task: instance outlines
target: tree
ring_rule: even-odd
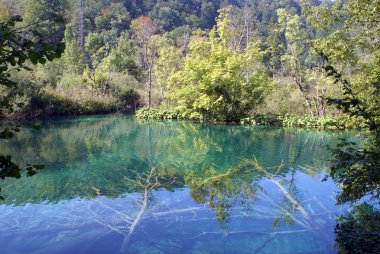
[[[145,76],[145,80],[147,91],[147,107],[150,108],[152,99],[152,85],[153,81],[152,78],[153,72],[153,68],[155,63],[157,52],[157,48],[152,39],[153,35],[157,32],[157,28],[155,22],[146,16],[142,16],[132,21],[131,25],[134,35],[134,37],[138,43],[139,47],[141,48],[140,57]]]
[[[307,86],[304,81],[305,74],[305,70],[304,66],[302,62],[302,57],[305,52],[306,48],[305,43],[306,39],[306,35],[305,31],[302,26],[301,18],[297,15],[292,15],[288,13],[283,9],[277,10],[278,20],[279,25],[282,27],[282,31],[284,32],[287,43],[288,54],[283,57],[284,61],[288,63],[291,74],[290,74],[299,89],[302,93],[304,97],[306,106],[308,111],[311,116],[315,116],[314,115],[311,104],[311,100],[308,95]]]
[[[170,31],[179,26],[182,25],[183,21],[181,19],[179,11],[172,8],[166,4],[162,3],[158,3],[153,10],[153,16],[157,21],[157,25],[166,31]]]
[[[307,111],[311,117],[324,117],[327,104],[327,96],[331,95],[334,91],[332,86],[332,81],[323,74],[323,69],[324,59],[319,55],[315,53],[311,47],[311,43],[312,31],[308,30],[309,25],[304,19],[304,18],[296,14],[293,15],[282,9],[277,10],[280,31],[284,34],[286,53],[281,56],[282,64],[285,70],[285,73],[290,76],[297,87],[303,96]],[[274,52],[279,52],[281,55],[281,48],[273,48]]]
[[[17,85],[11,78],[11,71],[15,70],[19,71],[22,69],[31,70],[26,64],[27,60],[29,60],[34,64],[40,63],[44,64],[48,61],[52,61],[53,59],[61,56],[65,48],[65,44],[61,42],[57,43],[54,38],[51,40],[40,33],[30,28],[29,26],[16,28],[16,24],[21,22],[24,20],[19,16],[12,16],[7,20],[0,24],[0,30],[2,35],[0,38],[0,84],[9,88],[17,86]],[[2,102],[1,106],[11,110],[11,105],[8,105],[9,101],[6,97]],[[63,19],[58,21],[63,22]]]
[[[65,48],[65,44],[61,42],[57,43],[54,40],[51,42],[40,33],[32,29],[28,26],[24,27],[16,27],[16,24],[20,23],[24,20],[19,16],[11,16],[4,21],[0,25],[0,85],[9,89],[17,87],[17,83],[12,80],[12,71],[19,71],[22,69],[31,70],[27,65],[27,60],[34,64],[40,63],[43,64],[61,56]],[[21,169],[18,165],[13,162],[11,156],[0,155],[0,178],[13,177],[19,178]],[[6,95],[0,98],[1,111],[5,109],[9,111],[13,110],[10,95]],[[0,139],[9,139],[13,137],[15,132],[21,131],[19,128],[12,128],[8,127],[0,132]],[[28,165],[25,167],[28,176],[32,176],[37,170],[43,167],[40,165]],[[57,17],[56,20],[62,22],[63,20]]]
[[[128,74],[134,77],[138,80],[142,79],[141,78],[141,71],[134,57],[136,49],[133,48],[133,44],[131,39],[129,35],[125,32],[120,35],[120,36],[116,46],[112,48],[110,53],[106,61],[107,66],[114,71]]]
[[[249,112],[260,102],[262,91],[269,82],[266,70],[262,62],[264,52],[260,51],[259,42],[250,42],[247,49],[239,50],[235,49],[231,43],[231,22],[227,14],[221,13],[220,18],[217,20],[217,24],[207,36],[200,32],[192,38],[189,46],[190,50],[185,60],[184,69],[174,74],[169,78],[173,80],[176,87],[169,96],[176,104],[181,116],[185,118],[232,121],[236,121]]]
[[[342,191],[338,197],[338,202],[342,203],[359,200],[364,197],[372,197],[373,201],[379,202],[380,194],[380,141],[380,67],[380,1],[361,0],[349,0],[345,2],[336,2],[331,9],[324,5],[314,8],[304,2],[311,23],[318,29],[329,32],[326,36],[314,41],[313,45],[315,49],[326,61],[324,68],[326,75],[332,77],[336,84],[342,85],[344,93],[340,97],[330,98],[329,102],[353,117],[358,117],[364,120],[371,135],[364,147],[360,148],[349,142],[343,142],[337,147],[332,150],[334,157],[330,176],[341,186]],[[343,27],[336,28],[336,23],[344,23]]]
[[[364,253],[375,252],[380,249],[379,234],[380,230],[379,219],[378,203],[380,196],[380,132],[379,128],[380,118],[380,78],[379,66],[380,52],[380,46],[379,42],[380,34],[380,1],[366,1],[351,0],[335,2],[332,6],[326,3],[315,9],[304,0],[304,7],[309,20],[322,35],[319,39],[313,41],[313,49],[319,53],[324,60],[323,68],[326,76],[330,77],[334,80],[334,84],[342,86],[343,92],[338,96],[329,98],[329,102],[340,110],[354,118],[361,118],[365,123],[370,135],[365,143],[361,147],[351,142],[343,141],[336,147],[332,149],[332,163],[330,176],[335,180],[342,190],[337,199],[339,204],[350,202],[355,204],[347,215],[339,217],[335,229],[337,245],[341,253]],[[370,206],[369,203],[376,203]]]
[[[179,72],[183,67],[183,60],[184,56],[183,56],[181,48],[179,48],[166,42],[159,48],[158,52],[159,58],[158,56],[157,62],[155,66],[155,78],[157,86],[160,87],[161,102],[164,100],[164,91],[171,91],[175,85],[173,79],[175,79],[175,74]],[[169,106],[170,101],[167,101]]]
[[[101,11],[101,15],[97,16],[96,16],[94,21],[97,29],[100,30],[114,30],[117,36],[121,34],[120,33],[128,28],[130,24],[130,18],[129,14],[127,10],[123,5],[122,3],[111,3],[110,6],[105,7]]]
[[[112,66],[107,63],[107,60],[111,53],[113,48],[117,46],[106,42],[105,34],[91,32],[86,36],[85,48],[85,52],[88,58],[88,61],[83,73],[83,77],[85,82],[90,86],[90,90],[97,96],[101,94],[104,95],[109,91],[113,77],[113,71]]]
[[[355,254],[368,253],[376,253],[380,252],[380,211],[373,206],[364,203],[354,207],[349,211],[347,215],[339,217],[335,228],[336,240],[339,253],[351,253]]]
[[[225,30],[226,34],[224,35],[229,41],[227,45],[235,51],[237,51],[248,48],[252,38],[253,38],[256,27],[256,25],[250,12],[247,5],[242,9],[234,6],[230,6],[223,8],[219,10],[219,17],[217,18],[217,22],[221,23],[224,19],[228,19]]]

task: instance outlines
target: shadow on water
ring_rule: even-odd
[[[346,238],[342,234],[349,231],[346,221],[342,216],[334,233],[337,216],[345,214],[347,207],[335,206],[335,195],[338,189],[332,181],[322,182],[329,157],[323,146],[338,142],[338,138],[349,136],[353,133],[256,128],[251,127],[196,124],[185,122],[137,122],[132,117],[108,116],[75,118],[44,123],[41,132],[30,129],[25,130],[1,148],[3,153],[12,154],[19,164],[28,161],[45,164],[47,168],[32,178],[8,179],[0,183],[5,200],[0,207],[0,242],[6,243],[0,247],[7,253],[66,253],[74,251],[78,253],[186,253],[336,253],[334,240],[336,232],[339,248],[344,249]]]

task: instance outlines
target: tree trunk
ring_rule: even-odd
[[[308,111],[309,111],[310,116],[314,117],[314,114],[312,110],[310,100],[307,95],[305,90],[304,89],[302,85],[302,82],[296,77],[294,77],[297,85],[300,90],[302,93],[305,99],[306,106]]]
[[[79,24],[77,24],[77,45],[83,53],[85,41],[85,34],[86,32],[84,20],[84,6],[85,8],[84,0],[80,0],[79,11]]]
[[[150,66],[148,70],[148,100],[147,105],[149,109],[151,106],[151,97],[152,81],[152,67]]]

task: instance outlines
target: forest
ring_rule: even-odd
[[[328,130],[358,130],[365,139],[359,147],[354,142],[343,140],[336,146],[327,148],[332,155],[328,178],[332,178],[342,190],[337,197],[337,204],[353,202],[365,204],[369,199],[379,206],[380,183],[380,0],[143,0],[0,0],[0,141],[12,139],[20,130],[19,126],[9,122],[40,119],[59,116],[95,115],[119,112],[131,114],[142,120],[189,120],[193,122],[254,126],[301,127]],[[358,205],[338,225],[336,231],[352,230],[355,223],[371,221],[371,216],[378,216],[378,210]],[[21,166],[0,150],[0,178],[20,178]],[[29,177],[45,166],[26,164],[25,169]],[[374,230],[363,227],[359,233],[363,238],[374,239]],[[343,248],[352,248],[344,240]],[[36,123],[33,128],[40,129],[40,125]]]
[[[47,57],[38,59],[38,54],[23,63],[21,69],[16,58],[5,71],[18,86],[9,88],[1,87],[3,98],[13,110],[2,107],[2,114],[23,117],[46,115],[69,115],[103,113],[121,110],[133,112],[140,108],[159,108],[158,112],[140,112],[140,116],[179,118],[214,121],[257,123],[272,121],[265,115],[284,116],[273,120],[285,125],[305,121],[324,128],[336,124],[343,128],[361,125],[357,119],[347,117],[344,105],[340,110],[330,104],[331,99],[344,99],[344,86],[326,67],[330,65],[342,76],[353,81],[358,99],[365,98],[369,109],[376,110],[377,98],[368,94],[374,91],[362,88],[377,78],[376,66],[378,45],[376,41],[377,26],[366,20],[377,18],[376,8],[367,12],[351,12],[357,8],[371,7],[371,1],[337,1],[297,1],[293,0],[271,1],[267,0],[233,1],[79,1],[61,0],[49,1],[35,0],[19,1],[3,0],[1,7],[1,19],[5,22],[13,17],[19,17],[12,26],[18,31],[35,37],[32,41],[43,37],[52,47],[65,44],[65,50],[60,53],[60,58]],[[263,120],[256,116],[264,116]]]

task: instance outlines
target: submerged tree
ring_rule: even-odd
[[[196,175],[190,171],[185,176],[185,183],[191,190],[191,194],[193,198],[197,203],[206,204],[215,212],[219,223],[225,231],[223,232],[205,232],[198,236],[222,234],[224,238],[237,234],[252,234],[256,236],[263,236],[263,242],[256,247],[254,253],[258,253],[262,250],[273,240],[279,236],[298,234],[307,232],[311,232],[320,237],[329,244],[329,248],[333,248],[333,242],[331,238],[325,231],[320,223],[315,217],[313,210],[305,206],[305,201],[298,194],[295,178],[295,173],[298,171],[291,167],[287,167],[283,165],[273,168],[266,168],[259,164],[258,160],[254,159],[245,161],[238,167],[230,169],[225,172],[218,172],[212,169],[205,170],[202,176]],[[237,206],[243,208],[243,212],[239,213],[253,218],[262,219],[273,219],[273,228],[280,228],[280,224],[285,223],[289,225],[295,224],[302,229],[278,231],[268,233],[254,230],[250,230],[239,232],[230,232],[227,230],[228,222],[231,217],[240,217],[232,210]],[[263,179],[269,180],[283,196],[283,200],[274,199],[266,189],[262,183]],[[255,208],[255,204],[260,201],[264,201],[270,204],[270,208],[267,210]],[[331,212],[324,208],[328,214]]]

